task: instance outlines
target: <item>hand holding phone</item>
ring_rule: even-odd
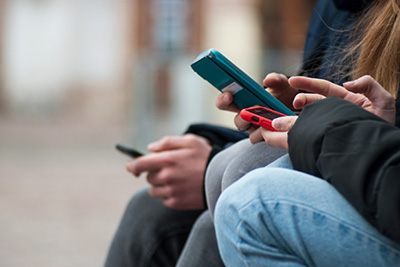
[[[214,49],[209,49],[200,54],[191,65],[193,70],[212,85],[222,92],[230,92],[233,97],[233,102],[241,109],[251,107],[257,105],[266,107],[288,115],[295,115],[290,109],[269,93],[260,85],[218,51]]]
[[[133,158],[136,158],[144,155],[144,154],[130,147],[120,144],[116,144],[115,148],[119,151]]]
[[[242,110],[241,110],[240,114],[241,118],[251,123],[262,127],[272,131],[277,131],[276,129],[272,127],[272,120],[279,117],[284,116],[288,116],[284,114],[265,107],[252,107],[250,108],[246,108]]]

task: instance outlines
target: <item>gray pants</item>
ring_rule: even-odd
[[[202,267],[207,266],[224,266],[219,254],[212,219],[208,210],[182,211],[170,209],[164,206],[161,200],[150,197],[146,190],[141,190],[131,199],[115,235],[108,253],[105,266],[115,267],[130,266],[180,266]],[[210,211],[213,211],[220,192],[250,170],[264,166],[284,154],[285,150],[266,146],[264,142],[253,145],[247,140],[243,140],[224,150],[214,157],[208,168],[206,178],[206,186],[207,200]]]
[[[250,143],[249,139],[246,139],[239,142],[216,155],[210,163],[206,175],[206,194],[208,207],[212,216],[213,214],[215,205],[221,192],[234,182],[250,171],[256,168],[265,166],[286,153],[284,149],[268,146],[265,142],[261,142],[254,144]]]

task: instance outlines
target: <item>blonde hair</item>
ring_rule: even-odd
[[[397,96],[400,82],[400,0],[377,0],[362,17],[355,30],[355,35],[360,37],[358,39],[348,51],[348,55],[354,63],[351,75],[354,79],[367,74],[373,77],[389,92],[395,97]]]

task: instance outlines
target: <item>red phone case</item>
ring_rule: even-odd
[[[253,112],[263,110],[272,115],[274,115],[272,117],[288,116],[284,114],[264,107],[250,107],[252,108],[248,108],[241,110],[240,114],[241,118],[249,122],[267,129],[273,131],[278,131],[272,127],[272,122],[273,118],[268,118]]]

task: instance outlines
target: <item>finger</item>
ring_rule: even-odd
[[[305,93],[301,93],[297,95],[293,101],[293,107],[296,109],[302,109],[307,105],[315,101],[323,99],[325,97],[319,94],[311,93],[313,94]]]
[[[142,172],[155,171],[159,170],[170,163],[170,158],[168,152],[163,152],[161,153],[152,153],[138,158],[134,160],[130,161],[126,164],[126,169],[134,175],[139,176]]]
[[[263,83],[264,87],[267,88],[271,88],[279,90],[284,90],[288,88],[289,86],[288,79],[286,75],[275,73],[270,73],[264,78]]]
[[[217,97],[216,104],[217,108],[223,110],[235,112],[239,112],[240,110],[240,108],[236,106],[237,105],[233,103],[233,97],[231,93],[226,92],[221,94]]]
[[[326,97],[332,96],[336,96],[345,99],[350,92],[345,89],[345,88],[328,81],[327,80],[312,78],[298,76],[294,76],[289,79],[289,83],[291,86],[300,90],[304,90],[309,92],[316,93],[322,95]]]
[[[169,197],[169,192],[168,187],[161,185],[159,186],[151,186],[148,191],[149,195],[156,198],[162,198],[164,199]]]
[[[241,118],[240,114],[236,114],[234,118],[234,123],[238,130],[239,129],[241,131],[249,131],[253,124],[247,121],[242,118]]]
[[[272,122],[272,127],[279,131],[283,132],[282,131],[286,132],[290,130],[296,121],[298,117],[296,116],[284,116],[274,119]]]
[[[261,133],[261,127],[259,127],[251,133],[250,134],[249,139],[252,144],[253,144],[263,141],[263,137]]]
[[[170,136],[164,137],[161,139],[148,145],[148,150],[152,151],[153,152],[158,152],[172,150],[187,148],[192,147],[192,144],[194,135],[188,134],[181,136]]]
[[[158,175],[160,173],[157,171],[153,171],[149,172],[146,178],[147,182],[153,186],[161,186],[165,184],[161,181],[161,180]]]
[[[186,210],[186,209],[183,204],[182,201],[176,198],[172,197],[166,197],[168,198],[163,198],[163,202],[164,206],[169,207],[167,208],[182,210]]]
[[[371,102],[374,106],[379,107],[387,107],[388,103],[393,101],[393,96],[387,91],[374,79],[370,75],[366,75],[354,81],[344,83],[343,85],[346,89],[355,93],[360,93],[365,95]]]
[[[287,132],[274,132],[267,129],[263,129],[262,128],[261,133],[267,145],[281,148],[288,149],[287,136]]]

